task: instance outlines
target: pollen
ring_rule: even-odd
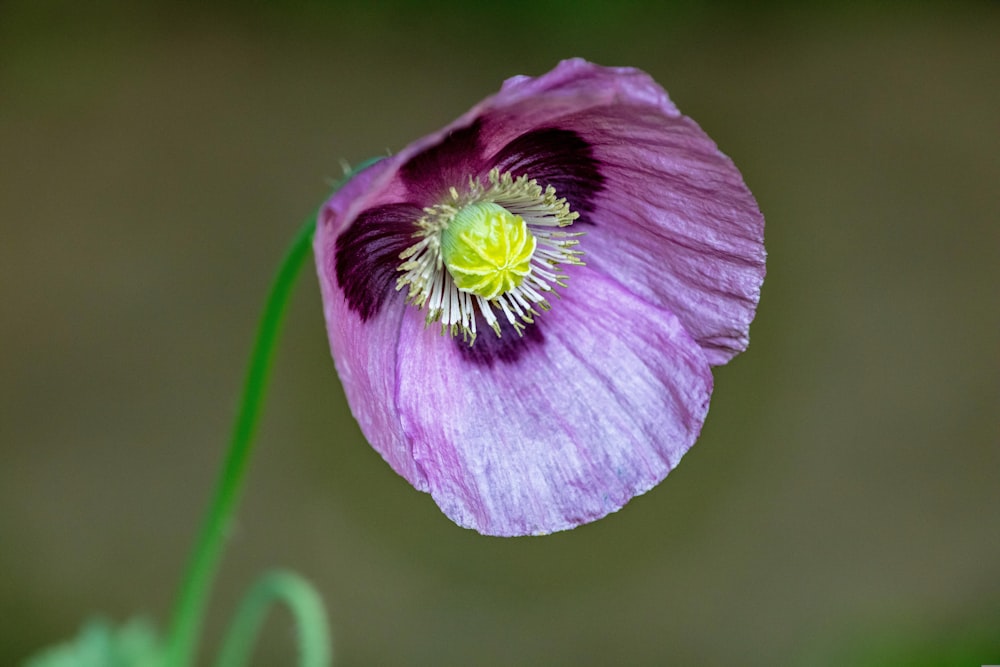
[[[441,235],[441,252],[444,263],[458,289],[491,300],[520,286],[531,271],[531,261],[537,243],[522,217],[513,214],[498,204],[486,202],[470,204],[459,211]]]

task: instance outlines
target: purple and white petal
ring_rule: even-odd
[[[345,269],[338,271],[337,260],[344,261],[344,256],[337,253],[337,243],[355,204],[375,179],[391,165],[386,161],[382,161],[357,174],[332,197],[320,211],[314,243],[314,249],[329,339],[334,360],[352,412],[369,442],[399,474],[420,490],[427,490],[426,480],[416,467],[409,442],[403,436],[400,425],[398,404],[395,399],[397,354],[401,322],[406,308],[401,299],[391,308],[381,307],[385,293],[365,292],[364,275],[351,277],[357,281],[349,284],[347,291],[340,285]],[[350,270],[362,271],[366,265],[377,283],[382,268],[359,255],[363,252],[349,247],[358,266]]]
[[[419,314],[411,309],[405,315],[399,343],[399,407],[404,434],[413,444],[413,456],[435,501],[454,522],[490,535],[541,534],[571,528],[620,509],[629,499],[652,488],[672,470],[697,437],[708,409],[713,379],[703,353],[671,313],[648,304],[595,272],[582,267],[571,275],[573,287],[515,351],[503,347],[501,354],[466,353],[456,344],[443,345],[437,332],[423,328]]]
[[[574,133],[589,149],[581,171],[598,175],[587,179],[592,197],[588,202],[575,195],[582,187],[556,188],[585,213],[587,235],[582,245],[588,265],[612,277],[641,297],[672,309],[715,366],[726,362],[747,346],[749,325],[756,308],[765,271],[762,214],[734,164],[692,120],[680,114],[661,87],[642,71],[624,68],[604,68],[579,60],[562,62],[553,72],[533,80],[521,77],[510,80],[492,103],[501,108],[487,113],[484,135],[494,123],[509,124],[511,115],[535,125]],[[531,171],[532,162],[545,162],[547,155],[567,173],[578,173],[558,142],[535,141],[535,150],[522,152],[521,160],[505,157],[499,161],[516,173],[530,173],[545,185],[545,168],[536,177]],[[527,102],[536,108],[529,113],[520,107]],[[578,106],[565,114],[568,99]],[[554,97],[551,103],[538,103],[538,98]],[[498,155],[512,152],[506,146]]]

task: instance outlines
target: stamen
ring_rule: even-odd
[[[551,308],[545,295],[554,293],[554,286],[566,287],[566,276],[559,268],[562,264],[582,264],[577,237],[582,233],[562,231],[579,217],[551,186],[543,188],[527,176],[514,177],[494,169],[488,175],[486,185],[470,177],[465,193],[452,186],[449,190],[450,200],[424,209],[425,215],[415,222],[415,243],[401,254],[397,290],[407,287],[407,301],[419,308],[427,308],[426,323],[440,321],[442,334],[456,335],[460,330],[464,340],[474,344],[478,315],[499,337],[502,331],[497,310],[518,334],[542,312]]]

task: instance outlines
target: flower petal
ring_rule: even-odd
[[[600,186],[586,220],[592,223],[581,246],[587,264],[607,274],[643,298],[671,309],[706,353],[711,365],[723,364],[747,347],[749,326],[755,312],[764,275],[763,216],[735,166],[693,120],[681,115],[664,91],[648,74],[629,68],[605,68],[577,59],[563,62],[551,72],[538,78],[516,77],[506,82],[499,95],[480,106],[486,118],[483,135],[489,137],[495,125],[553,127],[575,133],[588,147],[592,162],[584,165],[600,174]]]
[[[588,214],[594,210],[593,198],[603,189],[605,180],[594,157],[592,147],[575,132],[570,130],[551,127],[537,129],[524,133],[508,143],[490,160],[489,167],[498,169],[502,172],[510,172],[515,178],[524,175],[539,182],[544,187],[550,185],[555,188],[559,196],[567,199],[572,210],[581,215],[576,224],[585,224],[591,222]]]
[[[464,186],[468,181],[469,176],[478,172],[480,168],[481,154],[480,138],[481,124],[478,118],[466,126],[452,125],[439,141],[425,147],[405,159],[401,164],[400,173],[401,180],[405,183],[409,200],[431,204],[452,186]]]
[[[745,349],[764,274],[763,217],[736,167],[692,120],[680,114],[663,89],[645,73],[631,68],[606,68],[576,59],[564,61],[544,76],[509,78],[499,93],[483,101],[449,126],[415,143],[387,162],[386,169],[354,206],[355,215],[393,203],[428,206],[444,200],[449,186],[462,187],[470,176],[482,178],[493,165],[538,179],[542,186],[552,184],[582,217],[587,233],[581,246],[587,263],[614,278],[638,296],[672,310],[716,366]],[[386,251],[387,262],[396,256]]]
[[[314,243],[314,251],[324,307],[324,314],[333,357],[352,412],[367,439],[395,470],[417,488],[423,490],[428,488],[425,479],[416,466],[409,443],[402,435],[396,398],[396,371],[399,330],[406,307],[401,296],[393,308],[381,308],[385,293],[368,294],[362,280],[363,275],[354,275],[352,271],[369,272],[378,279],[382,267],[376,262],[372,268],[372,259],[348,243],[346,251],[359,261],[359,267],[338,267],[338,247],[345,248],[340,232],[354,209],[354,203],[391,164],[384,160],[357,174],[326,203],[320,213]],[[344,275],[351,275],[343,285]]]
[[[614,109],[615,124],[593,116],[580,122],[590,127],[576,129],[592,145],[607,185],[597,198],[591,219],[595,221],[582,245],[588,265],[618,280],[641,298],[669,307],[704,350],[711,365],[725,364],[749,343],[748,328],[754,316],[766,268],[763,241],[764,219],[737,169],[693,121],[619,107]]]
[[[380,310],[384,300],[394,292],[400,263],[399,255],[412,244],[413,225],[422,215],[421,209],[411,204],[388,204],[363,211],[344,232],[337,237],[334,267],[338,284],[350,306],[364,320],[370,319]]]
[[[572,272],[572,290],[536,325],[538,332],[515,354],[464,353],[457,342],[441,338],[434,329],[425,329],[420,314],[409,308],[404,318],[399,344],[398,406],[405,437],[413,442],[412,454],[437,504],[456,523],[492,535],[540,534],[574,527],[620,509],[631,497],[649,490],[666,476],[696,439],[708,409],[712,378],[706,358],[672,313],[651,306],[595,272],[583,268]]]

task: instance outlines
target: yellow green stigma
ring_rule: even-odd
[[[513,214],[498,204],[486,202],[470,204],[461,209],[450,222],[441,237],[442,258],[457,288],[489,300],[511,291],[521,285],[531,270],[530,263],[536,247],[536,241],[522,217]]]

